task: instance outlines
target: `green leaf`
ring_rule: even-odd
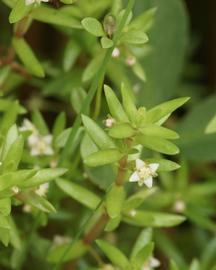
[[[178,215],[172,214],[168,214],[157,212],[147,211],[135,210],[135,212],[128,211],[127,215],[124,215],[123,220],[127,223],[137,226],[141,226],[141,227],[145,226],[150,227],[170,227],[178,225],[184,221],[185,217]]]
[[[140,130],[144,135],[160,137],[167,139],[178,139],[179,137],[179,136],[176,132],[171,130],[167,128],[162,127],[157,125],[151,124],[148,125],[148,124],[143,127],[140,128]]]
[[[129,122],[128,118],[121,104],[113,91],[109,86],[105,85],[104,88],[106,99],[109,109],[111,114],[114,118],[115,119],[122,122]]]
[[[23,38],[13,38],[13,46],[18,56],[25,66],[28,72],[29,72],[33,75],[37,76],[38,77],[43,77],[45,76],[43,68],[40,63],[35,56],[31,48],[30,47]]]
[[[189,100],[189,98],[187,97],[183,97],[175,99],[163,103],[156,106],[151,109],[147,112],[147,121],[150,123],[157,123],[157,122],[165,117],[164,121],[165,119],[166,121],[166,117],[169,117],[170,114]],[[162,122],[159,123],[162,124]]]
[[[216,131],[216,114],[210,121],[207,126],[205,132],[208,134],[215,133]]]
[[[128,88],[125,84],[122,84],[121,87],[121,91],[123,107],[128,117],[131,121],[131,122],[135,122],[136,117],[137,113],[137,109],[134,103],[134,102],[131,91]]]
[[[104,55],[101,54],[99,54],[93,58],[92,59],[88,64],[83,73],[82,78],[83,82],[86,82],[92,79],[98,71],[98,70],[101,65],[103,60],[102,56]]]
[[[106,225],[105,229],[104,230],[104,231],[109,232],[114,231],[119,225],[121,221],[121,216],[116,216],[118,217],[112,218],[110,219]]]
[[[108,149],[106,150],[101,150],[91,154],[84,159],[84,163],[89,166],[92,167],[100,166],[117,162],[125,155],[118,150],[116,149]]]
[[[19,171],[7,173],[0,175],[0,189],[1,191],[9,188],[15,186],[21,186],[25,185],[25,181],[32,177],[37,172],[34,170],[19,170]]]
[[[4,216],[8,216],[10,214],[11,210],[11,199],[9,198],[2,198],[4,199],[0,199],[0,214]]]
[[[194,259],[191,264],[189,270],[201,270],[199,261],[196,259]]]
[[[5,173],[6,172],[10,172],[15,171],[18,167],[19,164],[22,157],[24,144],[24,140],[22,136],[19,136],[12,144],[8,150],[7,153],[4,158],[0,170]]]
[[[145,71],[141,64],[137,61],[136,62],[132,67],[131,67],[134,73],[138,78],[144,82],[148,81],[147,80]]]
[[[95,36],[98,37],[105,35],[102,24],[96,19],[91,17],[87,17],[83,19],[81,23],[82,23],[83,28],[90,33]]]
[[[110,136],[114,138],[121,139],[131,137],[135,134],[135,130],[133,129],[129,123],[124,123],[120,124],[116,124],[111,128],[110,128],[108,133],[109,135]]]
[[[42,6],[35,8],[31,13],[31,17],[32,17],[37,20],[42,22],[57,25],[71,28],[80,29],[81,29],[81,25],[79,21],[72,16],[72,15],[67,12],[63,11],[65,10],[51,8],[49,7]]]
[[[45,197],[40,196],[34,192],[30,191],[28,192],[21,192],[19,195],[19,200],[23,201],[23,202],[32,206],[44,212],[54,212],[56,211],[53,205],[44,198]]]
[[[141,29],[145,32],[147,32],[152,26],[154,22],[155,18],[155,14],[157,10],[157,8],[155,7],[153,8],[151,8],[144,12],[140,15],[135,18],[129,25],[128,28],[131,29],[137,29],[137,30]]]
[[[49,134],[49,130],[45,121],[42,115],[39,110],[34,110],[32,114],[32,121],[38,130],[41,135],[45,135]]]
[[[75,87],[71,92],[71,103],[76,113],[80,113],[82,106],[83,103],[87,95],[86,91],[81,87]]]
[[[15,4],[10,13],[9,18],[9,22],[11,23],[15,23],[19,21],[23,18],[29,13],[32,8],[30,5],[26,5],[25,2],[25,0],[17,0]]]
[[[114,44],[112,40],[106,37],[102,37],[100,41],[101,41],[101,44],[102,48],[107,49],[107,48],[111,48]]]
[[[67,43],[65,48],[63,60],[63,67],[64,71],[69,71],[73,66],[76,60],[80,53],[81,49],[79,45],[73,40],[75,39],[70,39]]]
[[[35,174],[32,178],[28,179],[28,181],[24,182],[22,185],[22,187],[27,188],[29,188],[41,185],[42,184],[56,179],[61,176],[67,172],[67,169],[59,168],[52,168],[48,169],[42,169]]]
[[[98,126],[96,122],[95,122],[90,118],[88,116],[82,115],[82,120],[85,128],[88,134],[94,142],[100,149],[104,150],[110,148],[115,148],[115,144],[114,143],[104,131]]]
[[[3,148],[1,154],[1,160],[3,160],[6,156],[11,146],[16,140],[18,137],[18,131],[16,125],[12,125],[14,126],[11,126],[7,133],[6,138],[4,142]]]
[[[1,124],[1,131],[2,135],[5,135],[9,129],[14,124],[16,120],[20,109],[18,101],[14,101],[8,108],[6,112],[3,117]]]
[[[159,165],[159,167],[157,171],[159,172],[163,172],[176,170],[180,168],[180,165],[172,161],[164,159],[158,159],[153,158],[145,160],[149,163],[158,163]]]
[[[174,155],[179,153],[179,150],[177,146],[169,141],[162,138],[153,136],[140,135],[136,137],[137,142],[141,144],[145,147],[155,151],[158,152],[170,155]]]
[[[152,228],[147,228],[143,230],[142,230],[137,239],[131,253],[131,258],[134,258],[142,248],[151,242],[153,236],[153,232]]]
[[[156,188],[152,188],[150,189],[144,189],[140,191],[137,192],[128,198],[124,203],[124,211],[126,211],[137,208],[138,207],[150,196],[156,192]]]
[[[119,186],[115,184],[114,183],[106,196],[106,204],[107,212],[110,218],[116,218],[121,215],[121,213],[123,206],[125,198],[125,191],[123,186]]]
[[[123,34],[120,40],[121,42],[136,45],[144,44],[148,42],[148,37],[143,31],[139,30],[132,30],[130,31],[129,31]]]
[[[58,179],[56,182],[59,188],[65,192],[68,195],[74,199],[87,207],[91,209],[96,209],[100,202],[100,198],[92,192],[81,186],[66,180],[62,179]]]
[[[174,262],[176,261],[171,260],[170,263],[169,270],[180,270],[176,263]]]
[[[80,257],[85,254],[88,248],[89,247],[82,242],[84,241],[79,241],[81,240],[74,242],[73,244],[67,243],[61,245],[53,246],[49,251],[46,259],[47,259],[48,262],[57,263],[61,260],[63,259],[63,262],[76,259]]]
[[[132,256],[131,263],[135,269],[141,269],[144,264],[150,257],[153,251],[154,245],[153,243],[149,243],[143,247],[133,258]]]
[[[106,242],[102,240],[96,240],[96,242],[99,247],[113,264],[123,269],[126,269],[127,265],[128,267],[129,262],[125,255],[117,248]]]
[[[57,137],[62,133],[65,128],[66,124],[66,117],[65,112],[61,112],[57,117],[54,123],[54,124],[52,132],[54,141],[56,141]]]

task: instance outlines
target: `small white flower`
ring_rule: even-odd
[[[128,56],[125,60],[126,65],[130,66],[130,67],[135,65],[136,63],[136,58],[133,56]]]
[[[105,125],[107,128],[111,128],[116,121],[114,120],[116,119],[109,117],[111,118],[107,118],[105,121]]]
[[[35,192],[40,196],[45,196],[47,194],[49,186],[49,183],[43,183],[45,184],[41,184],[38,189],[37,188]]]
[[[112,58],[118,58],[120,55],[120,50],[116,47],[115,47],[112,52]]]
[[[137,212],[135,209],[132,209],[130,212],[130,216],[132,217],[136,216]]]
[[[20,191],[19,187],[15,186],[14,185],[11,189],[11,190],[14,194],[18,194]]]
[[[157,176],[156,172],[159,166],[159,164],[157,163],[146,164],[145,162],[139,159],[136,159],[136,170],[130,177],[129,181],[132,182],[138,182],[138,185],[141,186],[144,184],[149,188],[151,188],[153,184],[153,177]]]
[[[175,212],[180,213],[181,213],[185,210],[186,206],[185,202],[181,200],[177,200],[174,204],[173,208]]]
[[[54,153],[52,146],[51,147],[52,141],[52,135],[41,136],[40,134],[34,133],[28,137],[28,145],[31,150],[31,152],[30,150],[32,156],[45,155],[53,155]]]
[[[27,5],[36,4],[40,4],[42,2],[49,2],[49,0],[25,0],[25,4]]]
[[[32,209],[31,205],[27,204],[24,204],[22,208],[23,212],[27,213],[31,213]]]
[[[59,246],[70,242],[71,240],[71,238],[67,236],[55,235],[54,236],[53,241],[53,245],[55,246]]]
[[[160,266],[160,261],[153,257],[151,257],[148,261],[148,262],[144,264],[141,270],[151,270],[152,268],[156,268]]]

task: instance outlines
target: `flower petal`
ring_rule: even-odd
[[[32,0],[25,0],[25,3],[26,5],[30,5],[34,3],[36,1]]]
[[[159,167],[159,164],[157,163],[151,163],[150,165],[149,163],[150,170],[151,168],[152,173],[155,173]]]
[[[145,162],[140,159],[136,159],[136,169],[139,170],[145,166]]]
[[[140,180],[140,179],[139,175],[137,171],[136,171],[130,176],[129,181],[130,182],[136,182]]]
[[[51,144],[53,137],[52,135],[47,135],[43,137],[44,142],[48,144]]]
[[[160,265],[160,261],[157,259],[153,257],[151,257],[150,260],[150,267],[155,268],[155,267],[159,267]]]
[[[149,188],[151,188],[153,185],[153,179],[151,176],[147,178],[144,180],[145,185]]]

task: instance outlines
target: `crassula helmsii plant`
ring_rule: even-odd
[[[0,230],[1,250],[0,262],[2,269],[35,269],[148,270],[157,268],[174,270],[183,269],[197,270],[210,269],[205,251],[202,263],[195,259],[189,264],[185,263],[173,244],[161,228],[175,227],[187,220],[210,231],[215,232],[215,224],[210,220],[212,212],[209,206],[215,192],[214,185],[207,183],[201,184],[189,183],[188,161],[183,158],[179,161],[181,168],[175,155],[179,154],[179,149],[174,142],[180,137],[171,127],[174,121],[171,114],[188,101],[189,97],[171,99],[150,107],[147,100],[139,100],[137,92],[145,90],[145,82],[149,80],[145,70],[145,60],[156,48],[148,44],[151,39],[151,30],[154,25],[157,8],[155,3],[150,5],[137,16],[133,14],[135,0],[130,0],[125,4],[119,0],[84,1],[64,0],[57,1],[37,0],[3,0],[11,24],[13,28],[7,46],[0,58],[0,86],[3,91],[0,101],[1,120],[0,127]],[[66,38],[64,52],[60,52],[61,63],[52,59],[41,60],[39,55],[28,42],[27,34],[32,30],[31,26],[36,22],[51,25]],[[31,88],[39,90],[37,95],[23,101],[18,92],[25,87],[31,92]],[[157,249],[161,249],[168,259],[166,264],[157,256]],[[214,118],[207,127],[207,132],[214,133]],[[144,87],[140,91],[140,81]],[[203,195],[208,196],[203,203]]]

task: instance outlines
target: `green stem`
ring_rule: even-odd
[[[135,0],[129,0],[123,17],[121,21],[114,37],[113,40],[114,45],[106,51],[102,64],[99,68],[94,78],[91,86],[87,96],[84,101],[80,112],[77,116],[75,120],[74,124],[62,153],[59,161],[59,165],[61,165],[67,157],[72,146],[76,135],[77,131],[81,124],[81,114],[86,112],[90,105],[98,88],[98,83],[103,80],[109,60],[110,60],[113,49],[116,45],[118,41],[120,35],[123,29],[129,14],[132,9],[135,2]]]

